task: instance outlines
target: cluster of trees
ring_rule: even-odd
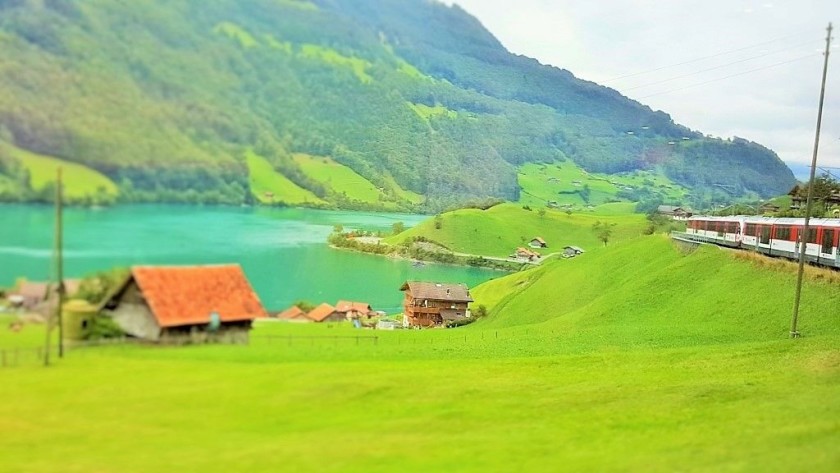
[[[459,8],[433,2],[380,0],[323,0],[317,8],[297,8],[292,2],[217,0],[202,2],[122,2],[115,0],[21,2],[0,1],[0,141],[90,166],[115,180],[127,201],[167,201],[241,204],[250,198],[243,152],[252,147],[295,184],[342,208],[361,208],[305,174],[290,156],[294,151],[332,157],[386,190],[391,177],[403,188],[425,196],[425,211],[436,212],[474,200],[518,199],[516,165],[570,158],[590,171],[615,172],[660,166],[678,183],[711,187],[722,172],[738,191],[773,195],[792,184],[792,176],[771,151],[742,140],[727,142],[705,138],[673,123],[669,116],[625,98],[613,90],[577,79],[570,73],[509,53],[478,21]],[[447,112],[422,116],[411,104],[423,104]],[[667,146],[668,141],[691,135],[697,146]],[[22,196],[22,188],[0,183],[0,192]],[[7,181],[15,181],[14,174],[0,171]]]

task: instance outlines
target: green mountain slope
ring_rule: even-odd
[[[474,299],[490,308],[491,317],[481,324],[487,327],[508,327],[540,323],[544,330],[562,331],[586,346],[589,335],[597,336],[597,344],[613,346],[639,345],[672,346],[759,341],[787,336],[796,277],[795,270],[774,268],[773,261],[759,257],[758,263],[747,258],[746,254],[707,245],[686,256],[665,236],[651,236],[617,244],[601,251],[587,253],[574,259],[553,262],[535,270],[519,273],[486,283],[473,291]],[[830,276],[828,271],[820,277],[807,280],[803,290],[801,329],[813,336],[828,335],[837,336],[836,308],[840,306],[839,278]],[[779,266],[791,265],[784,262],[774,262]]]
[[[519,199],[517,169],[521,164],[570,160],[590,172],[612,173],[655,168],[702,199],[723,184],[734,194],[778,195],[793,183],[793,175],[770,150],[744,140],[726,141],[710,139],[674,123],[667,114],[654,111],[607,88],[576,79],[571,73],[508,53],[478,21],[459,8],[420,0],[297,0],[122,2],[115,0],[0,0],[0,140],[25,150],[88,166],[115,182],[123,201],[251,202],[253,196],[245,151],[252,149],[292,183],[332,205],[435,210],[468,200],[486,198]],[[293,156],[297,153],[327,157],[347,167],[386,194],[374,201],[343,200],[342,193],[309,174]],[[4,182],[17,181],[11,164],[0,167]]]

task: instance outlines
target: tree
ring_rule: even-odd
[[[315,307],[315,305],[309,301],[305,300],[298,300],[292,305],[296,306],[304,312],[308,313],[312,311]]]
[[[434,228],[438,230],[442,228],[443,223],[443,219],[441,215],[437,214],[434,219]]]
[[[395,222],[392,226],[392,231],[394,235],[400,234],[401,233],[405,230],[405,226],[403,222],[399,221]]]
[[[598,239],[603,242],[606,247],[612,235],[613,229],[616,225],[615,223],[610,223],[598,221],[593,225],[593,230],[596,234]]]
[[[538,214],[540,218],[544,218],[546,214],[546,209],[544,208],[540,208],[538,212]]]
[[[335,224],[333,227],[333,233],[335,233],[339,234],[343,233],[344,229],[343,225],[339,224]]]

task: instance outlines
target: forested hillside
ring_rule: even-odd
[[[613,90],[575,78],[570,72],[545,66],[532,59],[510,54],[477,20],[459,8],[421,0],[181,0],[133,2],[114,0],[0,0],[0,200],[40,200],[50,195],[50,182],[32,178],[49,159],[73,163],[103,181],[77,198],[90,201],[259,202],[349,208],[435,210],[467,201],[490,198],[516,200],[519,196],[517,168],[526,163],[571,160],[589,172],[613,173],[650,168],[693,190],[694,206],[724,187],[729,194],[772,196],[788,190],[794,177],[773,152],[747,140],[719,141],[675,124],[668,115],[625,98]]]

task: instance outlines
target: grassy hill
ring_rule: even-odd
[[[519,169],[518,180],[521,190],[519,202],[524,205],[535,206],[544,206],[549,202],[554,202],[561,206],[569,205],[579,207],[602,204],[617,201],[656,201],[662,203],[691,202],[689,190],[675,183],[662,174],[651,170],[622,173],[612,175],[586,172],[570,160],[554,164],[526,164]]]
[[[246,158],[249,172],[250,186],[251,191],[256,199],[263,203],[275,203],[280,202],[291,205],[306,204],[312,205],[325,203],[308,190],[300,188],[285,176],[275,170],[266,159],[249,150],[246,154]]]
[[[543,216],[536,210],[526,210],[515,204],[501,204],[486,210],[466,209],[445,213],[440,217],[440,228],[436,228],[436,219],[431,218],[398,235],[386,238],[384,242],[397,245],[410,238],[422,237],[458,252],[488,256],[508,257],[517,247],[525,246],[534,238],[539,236],[545,239],[549,247],[540,251],[544,254],[562,251],[564,246],[572,245],[591,250],[604,246],[592,228],[597,221],[615,224],[611,241],[619,241],[640,236],[649,224],[643,215],[624,213],[628,206],[612,205],[601,212],[568,214],[555,210],[547,210]]]
[[[730,186],[734,195],[774,196],[793,186],[793,175],[772,151],[745,139],[717,140],[673,122],[670,116],[625,98],[612,89],[575,78],[570,72],[509,53],[477,20],[459,7],[418,0],[277,1],[135,2],[92,0],[83,2],[31,1],[0,1],[0,141],[39,155],[59,157],[103,174],[119,188],[119,199],[130,202],[160,201],[239,204],[253,201],[246,151],[252,149],[281,174],[334,207],[373,206],[435,212],[475,200],[502,199],[516,202],[521,196],[516,174],[521,165],[569,160],[589,173],[655,172],[689,189],[703,204],[722,199],[711,194],[721,185]],[[383,205],[369,188],[358,199],[342,200],[342,189],[320,189],[305,180],[294,158],[295,154],[325,156],[369,181],[372,186],[414,197],[388,198]],[[0,199],[27,200],[36,195],[4,164],[0,166]],[[594,188],[593,197],[600,202],[613,194],[612,189]]]
[[[27,182],[25,188],[15,187],[20,192],[31,191],[33,198],[42,198],[52,201],[57,175],[57,170],[60,166],[63,174],[64,196],[70,202],[78,202],[105,203],[113,201],[118,195],[117,185],[110,179],[98,171],[89,167],[50,156],[42,155],[28,151],[0,142],[0,153],[8,160],[14,161],[25,174],[24,178]],[[0,194],[3,194],[2,190],[4,179],[8,190],[17,184],[12,177],[0,175]]]
[[[840,290],[825,278],[806,279],[800,340],[787,339],[793,272],[734,257],[733,253],[709,247],[684,255],[662,236],[623,242],[581,257],[498,279],[474,290],[477,299],[494,307],[489,319],[460,330],[359,332],[345,327],[259,323],[250,346],[199,346],[176,348],[120,346],[70,350],[66,359],[45,370],[25,351],[16,367],[0,368],[0,429],[14,434],[0,438],[0,469],[7,471],[110,471],[133,472],[166,470],[220,472],[246,466],[251,470],[340,471],[463,471],[564,469],[594,471],[835,471],[840,458],[836,445],[840,412],[840,329],[836,317]],[[0,348],[41,340],[40,326],[27,326],[21,334],[0,334]],[[376,334],[378,341],[356,337]]]

